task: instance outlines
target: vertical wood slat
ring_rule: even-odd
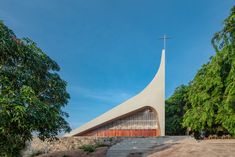
[[[79,136],[99,136],[103,137],[122,136],[158,136],[160,135],[160,131],[158,127],[157,126],[157,116],[155,112],[151,111],[151,109],[145,109],[136,113],[120,119],[114,121],[109,123],[109,124],[102,126],[94,130],[88,132],[81,135]]]

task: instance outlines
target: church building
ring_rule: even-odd
[[[125,101],[119,105],[101,115],[87,123],[65,135],[66,137],[75,136],[98,136],[102,137],[123,136],[141,136],[145,137],[156,136],[165,136],[165,49],[163,49],[159,68],[156,74],[153,79],[140,93]]]

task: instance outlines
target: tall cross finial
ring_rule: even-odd
[[[165,51],[166,47],[166,41],[167,39],[171,39],[171,38],[164,34],[163,37],[159,38],[162,39],[164,43],[163,42],[164,46],[163,44],[164,47],[163,47]]]

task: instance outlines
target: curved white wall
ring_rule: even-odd
[[[122,116],[123,115],[137,110],[144,107],[149,106],[155,109],[158,115],[158,117],[160,128],[160,132],[161,136],[165,136],[165,51],[163,48],[162,52],[161,61],[158,71],[151,82],[149,83],[145,89],[135,96],[129,99],[121,104],[106,112],[105,113],[89,122],[65,135],[66,137],[73,136],[86,131],[102,124]]]

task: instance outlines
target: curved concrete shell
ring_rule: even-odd
[[[160,65],[158,71],[151,82],[145,87],[145,89],[135,96],[129,99],[98,117],[85,124],[78,128],[73,130],[68,134],[64,135],[68,137],[71,136],[84,136],[89,135],[89,131],[95,130],[95,129],[109,124],[114,121],[139,111],[145,108],[150,108],[154,110],[157,116],[156,126],[158,133],[151,135],[158,136],[164,136],[165,134],[165,51],[163,48],[162,53]]]

